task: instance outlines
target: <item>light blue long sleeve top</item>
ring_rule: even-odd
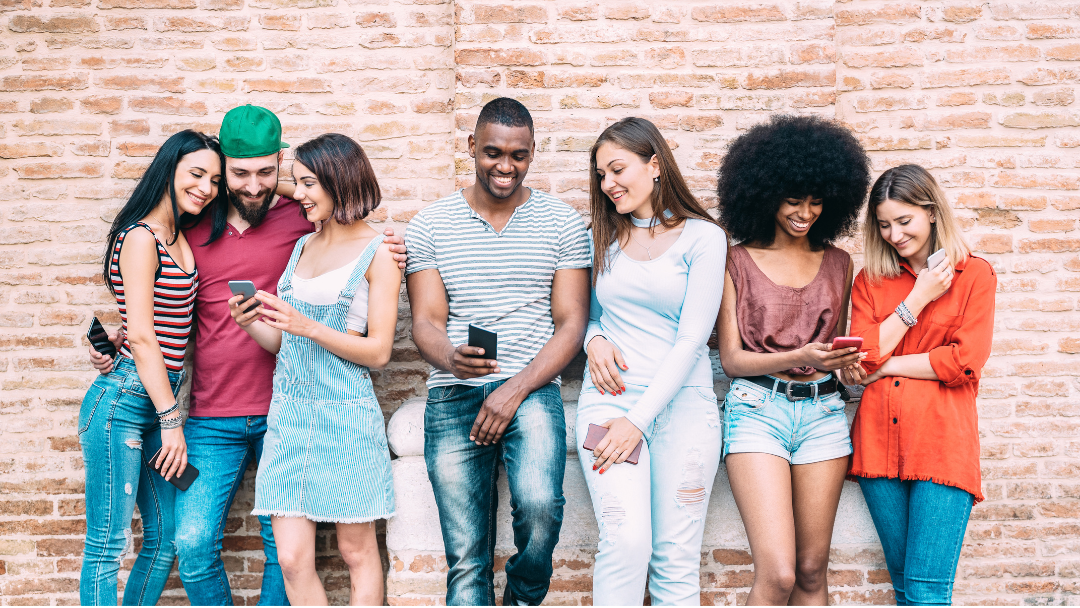
[[[686,386],[713,388],[713,374],[706,343],[716,322],[724,286],[727,245],[726,235],[717,225],[701,220],[689,219],[674,244],[653,260],[637,261],[622,253],[617,241],[609,249],[610,268],[599,276],[592,293],[589,324],[585,342],[586,348],[594,337],[601,335],[621,350],[628,369],[620,372],[624,383],[648,388],[625,416],[643,433],[659,412]],[[586,369],[585,390],[596,390]]]

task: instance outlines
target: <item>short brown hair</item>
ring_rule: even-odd
[[[334,205],[333,218],[340,224],[351,224],[368,216],[381,203],[381,191],[371,163],[360,145],[348,136],[336,133],[326,133],[297,147],[295,151],[295,160],[311,170],[317,177],[321,186],[330,196]]]

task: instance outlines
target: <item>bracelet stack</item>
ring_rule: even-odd
[[[175,418],[166,418],[179,410],[179,404],[174,402],[174,405],[163,411],[155,412],[162,430],[168,430],[183,427],[183,418],[182,414],[178,414]]]
[[[911,328],[916,325],[917,321],[916,317],[909,310],[904,302],[902,302],[896,307],[895,312],[904,324]]]

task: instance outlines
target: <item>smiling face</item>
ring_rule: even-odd
[[[323,188],[314,172],[300,162],[295,160],[292,169],[296,187],[293,198],[299,202],[306,219],[311,222],[323,221],[332,218],[334,211],[334,203],[331,197]]]
[[[887,199],[876,207],[875,212],[880,233],[883,239],[896,249],[899,256],[906,259],[924,259],[930,252],[933,230],[934,218],[932,208],[919,205],[913,205],[891,199]]]
[[[775,217],[778,234],[783,233],[793,238],[806,238],[812,226],[820,216],[822,211],[822,199],[810,196],[801,199],[797,198],[787,198],[782,201]]]
[[[633,213],[641,219],[652,217],[652,197],[657,177],[660,173],[657,156],[653,155],[647,162],[636,154],[609,141],[600,145],[596,152],[596,170],[600,180],[600,188],[615,206],[617,212],[621,214]]]
[[[251,158],[226,158],[226,178],[231,202],[243,219],[253,226],[258,225],[266,215],[276,191],[281,153],[261,157]]]
[[[217,153],[208,149],[202,149],[183,156],[178,162],[173,183],[178,208],[180,212],[195,215],[200,213],[217,195],[221,177],[221,164]]]
[[[474,135],[469,136],[470,156],[474,157],[477,183],[495,199],[507,199],[515,193],[525,178],[533,156],[534,148],[533,134],[528,127],[513,127],[495,123],[488,123],[478,127]]]

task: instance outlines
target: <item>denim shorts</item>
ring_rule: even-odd
[[[724,428],[724,457],[733,453],[767,453],[786,459],[793,465],[814,463],[847,456],[853,452],[845,409],[845,403],[838,392],[811,398],[789,401],[783,392],[768,389],[741,379],[734,379],[725,399]],[[814,382],[820,383],[830,379],[831,375]]]

